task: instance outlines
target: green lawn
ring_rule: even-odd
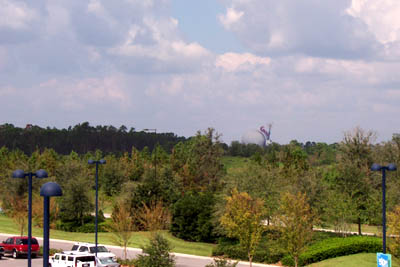
[[[357,254],[340,257],[335,258],[326,260],[316,263],[309,265],[309,267],[376,267],[377,265],[376,258],[376,254],[374,253],[359,253],[361,254]],[[392,267],[400,267],[400,261],[397,259],[393,259],[392,257]]]
[[[214,246],[213,244],[197,242],[188,242],[174,237],[166,231],[162,231],[163,235],[166,237],[173,247],[173,252],[196,255],[203,256],[210,256]],[[56,239],[95,243],[95,237],[94,233],[83,233],[67,232],[56,230],[50,230],[50,238]],[[0,233],[16,234],[20,234],[14,222],[9,218],[3,215],[0,215]],[[134,232],[134,233],[129,246],[132,247],[139,248],[147,244],[150,236],[150,232]],[[112,241],[112,233],[98,233],[98,242],[102,244],[111,245],[115,245]],[[34,236],[41,237],[43,236],[42,228],[33,227],[32,231]],[[25,230],[25,235],[27,234]]]

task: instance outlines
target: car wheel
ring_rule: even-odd
[[[18,254],[16,250],[13,250],[12,256],[14,259],[18,258]]]
[[[37,256],[37,254],[31,254],[32,259],[33,258],[36,258]]]

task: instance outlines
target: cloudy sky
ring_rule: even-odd
[[[173,132],[179,135],[191,136],[197,131],[213,127],[222,134],[225,142],[239,140],[245,131],[273,122],[271,140],[284,144],[292,140],[334,142],[342,140],[343,132],[357,126],[378,132],[378,141],[390,140],[393,133],[400,132],[400,15],[400,1],[394,0],[190,0],[0,0],[0,124],[9,123],[22,127],[29,123],[60,128],[86,121],[95,124],[134,127],[138,130],[156,127],[158,132]]]

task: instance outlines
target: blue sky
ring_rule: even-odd
[[[182,32],[186,40],[193,42],[197,42],[206,48],[216,53],[237,52],[245,52],[245,50],[236,37],[232,32],[226,31],[222,25],[218,20],[218,15],[224,13],[224,6],[217,0],[187,1],[189,0],[172,0],[172,15],[179,20],[179,28]]]
[[[179,135],[189,136],[213,126],[221,134],[224,141],[240,140],[244,132],[273,122],[271,140],[281,143],[287,143],[294,139],[301,141],[341,142],[344,132],[357,127],[378,132],[378,142],[390,140],[393,133],[400,133],[400,78],[398,71],[400,64],[400,2],[393,0],[345,0],[325,1],[305,0],[301,1],[285,0],[125,0],[116,1],[95,0],[0,0],[0,123],[10,123],[22,127],[29,124],[62,128],[86,121],[96,124],[133,127],[137,129],[156,128],[158,132],[173,132]]]

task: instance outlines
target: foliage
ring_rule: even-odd
[[[273,263],[277,263],[285,255],[285,251],[281,244],[279,240],[279,232],[269,229],[264,233],[263,237],[258,245],[254,254],[253,261],[258,262]],[[225,256],[229,258],[243,260],[248,260],[248,256],[245,250],[239,243],[238,239],[231,239],[224,237],[218,239],[218,244],[213,250],[213,256]]]
[[[121,265],[126,265],[130,267],[134,267],[134,266],[136,259],[125,259],[117,258],[117,262]]]
[[[215,133],[214,129],[209,128],[204,135],[198,132],[197,135],[184,144],[178,145],[174,149],[171,156],[171,160],[172,168],[181,187],[181,192],[194,191],[199,191],[203,192],[208,191],[215,192],[220,190],[222,186],[221,178],[225,173],[221,159],[223,152],[219,139],[219,135]]]
[[[282,233],[282,240],[287,251],[294,259],[296,267],[298,266],[299,256],[306,246],[311,240],[313,232],[312,228],[316,220],[315,215],[307,202],[306,195],[301,193],[294,195],[290,193],[285,193],[282,197],[280,212],[277,221],[277,225],[282,225],[281,229]]]
[[[13,220],[18,226],[20,233],[21,237],[22,236],[24,235],[24,231],[27,227],[27,220],[28,222],[27,213],[27,203],[26,199],[18,197],[11,202],[10,201],[12,209],[9,213],[10,216]]]
[[[389,239],[389,248],[392,254],[396,256],[400,256],[400,205],[399,205],[395,207],[393,211],[388,213],[388,234],[392,236]]]
[[[150,244],[142,249],[144,254],[140,254],[135,262],[135,266],[140,267],[171,267],[175,266],[175,260],[173,255],[170,255],[171,247],[167,240],[159,233],[155,233],[150,240]]]
[[[238,263],[238,261],[233,263],[224,258],[214,258],[212,263],[206,265],[205,267],[236,267]]]
[[[183,137],[179,137],[172,133],[147,133],[143,131],[135,131],[135,127],[128,130],[126,126],[118,127],[102,125],[92,126],[87,122],[83,122],[74,126],[70,126],[65,129],[49,128],[51,127],[44,128],[34,125],[30,125],[25,128],[16,127],[11,124],[7,124],[0,125],[0,147],[4,146],[11,150],[19,149],[27,154],[31,154],[37,149],[51,148],[58,153],[66,155],[73,151],[83,154],[99,149],[106,153],[113,153],[130,152],[133,146],[140,150],[147,146],[152,150],[157,143],[167,151],[171,151],[173,146],[179,142],[187,139]]]
[[[213,233],[212,215],[215,202],[215,197],[211,192],[197,193],[188,192],[178,200],[173,206],[172,210],[171,233],[175,235],[176,237],[191,241],[200,241],[207,242],[212,241],[216,238]]]
[[[109,226],[108,230],[113,233],[112,241],[117,245],[124,247],[124,258],[127,259],[127,247],[131,238],[132,238],[134,227],[133,221],[130,215],[129,209],[125,203],[119,201],[114,207],[112,215],[112,222]]]
[[[137,219],[142,226],[144,230],[152,231],[168,229],[171,219],[171,215],[167,207],[166,208],[161,200],[158,201],[152,200],[148,206],[143,202],[143,207],[137,210],[135,215]]]
[[[380,239],[375,237],[369,237],[353,236],[355,237],[339,238],[331,238],[320,241],[307,248],[305,252],[300,255],[299,260],[299,265],[302,266],[321,261],[327,259],[332,258],[364,252],[378,252],[382,250],[382,245]],[[293,258],[289,256],[282,259],[282,264],[289,266],[293,266],[294,262]]]
[[[232,196],[227,197],[226,200],[225,211],[223,215],[220,219],[221,224],[226,231],[228,237],[238,238],[240,244],[246,252],[251,266],[252,266],[252,260],[256,249],[260,241],[264,228],[263,222],[264,216],[263,203],[261,199],[253,199],[245,192],[238,192],[235,188],[232,192]]]
[[[338,188],[338,190],[344,193],[352,200],[352,204],[356,213],[357,222],[359,226],[359,233],[361,236],[361,224],[370,218],[376,216],[379,205],[377,205],[378,192],[375,188],[379,188],[379,179],[376,179],[376,176],[371,175],[370,167],[373,163],[372,156],[372,143],[375,139],[375,133],[371,131],[365,131],[358,127],[357,127],[350,131],[345,132],[343,141],[340,145],[339,170],[340,174],[336,179],[335,184]]]

